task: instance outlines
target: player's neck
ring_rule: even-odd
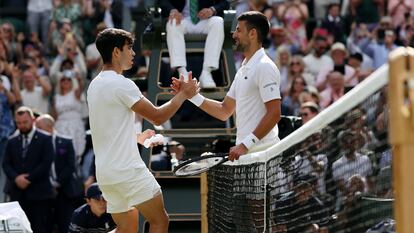
[[[261,44],[252,45],[254,44],[252,44],[243,54],[245,58],[247,61],[250,60],[250,59],[258,50],[262,48]]]
[[[102,70],[103,71],[114,71],[118,74],[122,74],[123,71],[120,65],[112,64],[104,64]]]

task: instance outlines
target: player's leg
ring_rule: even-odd
[[[138,231],[138,210],[134,208],[130,210],[126,212],[118,213],[113,213],[111,214],[113,219],[117,226],[115,233],[137,233]]]
[[[136,206],[136,207],[150,224],[150,233],[168,233],[169,218],[164,206],[164,204],[163,197],[161,192],[158,193],[158,194],[154,196],[155,197]]]

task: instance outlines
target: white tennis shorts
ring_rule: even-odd
[[[102,192],[103,196],[107,202],[107,213],[120,213],[125,212],[142,203],[151,199],[159,193],[161,193],[160,186],[150,171],[146,168],[142,168],[136,169],[136,179],[131,180],[120,183],[107,185],[99,185]]]

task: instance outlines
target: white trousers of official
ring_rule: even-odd
[[[187,66],[186,57],[186,50],[184,36],[186,34],[207,34],[207,38],[205,43],[203,67],[211,67],[215,69],[219,68],[219,62],[220,54],[224,40],[224,26],[222,17],[214,16],[204,20],[200,20],[197,24],[193,24],[189,17],[183,18],[180,25],[176,25],[175,21],[171,22],[167,22],[166,28],[168,49],[170,57],[171,67],[176,67]]]

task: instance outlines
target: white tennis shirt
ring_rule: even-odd
[[[89,110],[89,117],[93,146],[95,155],[96,175],[99,184],[114,184],[129,180],[136,178],[136,169],[147,167],[140,156],[137,145],[135,128],[134,127],[135,114],[131,108],[136,102],[140,100],[143,96],[139,89],[132,81],[113,71],[102,71],[98,75],[90,84],[87,93],[87,98]]]
[[[263,117],[266,113],[265,103],[271,100],[277,99],[281,99],[280,90],[280,73],[274,62],[267,56],[263,48],[260,48],[248,61],[244,60],[241,67],[237,72],[233,82],[227,95],[229,97],[236,101],[236,121],[237,133],[236,144],[240,144],[243,139],[248,135],[253,132]],[[278,137],[278,128],[277,124],[269,133],[255,145],[272,141],[276,142],[280,140]]]

